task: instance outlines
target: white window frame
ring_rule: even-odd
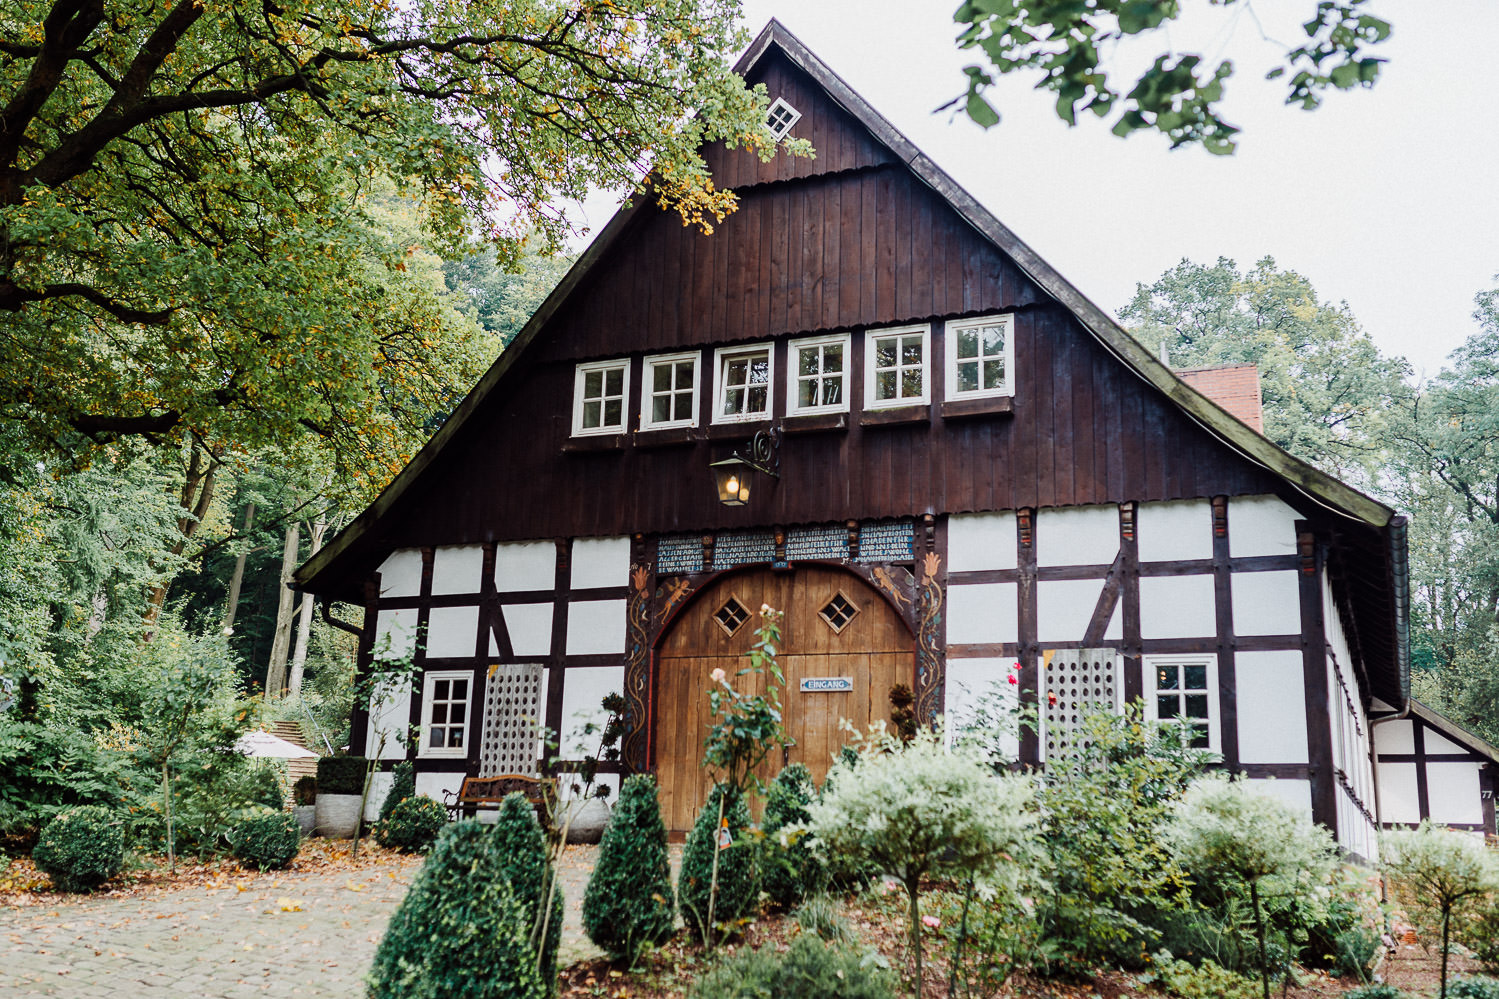
[[[786,416],[810,415],[848,412],[850,408],[849,398],[851,383],[849,367],[851,358],[851,335],[841,334],[793,340],[788,344],[787,399]],[[843,361],[841,402],[829,405],[799,406],[801,374],[800,376],[799,353],[802,349],[839,345],[843,347]],[[819,374],[816,378],[825,379],[826,374]]]
[[[774,389],[776,381],[774,343],[764,343],[715,349],[714,358],[714,391],[712,424],[724,424],[770,421],[774,412]],[[725,365],[736,357],[760,353],[766,353],[768,360],[766,387],[766,405],[763,413],[748,413],[725,415],[724,408],[727,387],[724,380]]]
[[[631,365],[629,359],[615,359],[611,360],[581,363],[576,366],[572,434],[576,436],[616,435],[628,431],[630,407],[630,373]],[[620,421],[619,425],[608,425],[592,428],[583,428],[584,398],[584,389],[587,374],[594,372],[606,372],[620,369],[623,373],[621,394]],[[606,395],[603,399],[613,398]]]
[[[424,676],[421,706],[418,749],[418,756],[430,758],[467,758],[470,736],[476,722],[473,708],[477,683],[473,671],[469,670],[428,671]],[[429,745],[429,733],[432,722],[433,692],[437,681],[461,679],[467,682],[467,698],[465,704],[462,745],[457,747],[447,746],[434,748]],[[458,703],[450,699],[443,703]]]
[[[1156,667],[1161,666],[1180,667],[1202,665],[1206,667],[1206,693],[1208,700],[1208,719],[1209,749],[1214,752],[1222,753],[1222,719],[1219,702],[1218,658],[1215,653],[1200,654],[1174,654],[1148,655],[1142,657],[1143,687],[1146,719],[1152,721],[1171,721],[1175,718],[1162,718],[1158,716]]]
[[[865,377],[865,392],[864,409],[869,410],[889,409],[930,404],[932,379],[931,362],[931,338],[932,330],[930,324],[916,324],[907,326],[866,330],[864,335]],[[876,399],[876,357],[875,340],[894,336],[902,337],[920,333],[922,350],[921,364],[922,376],[922,394],[918,397],[898,397],[888,400]],[[901,384],[900,374],[904,369],[897,361],[897,386]]]
[[[674,354],[649,356],[644,359],[641,392],[640,430],[650,430],[697,427],[700,409],[701,363],[701,352],[684,352]],[[662,364],[676,364],[685,361],[692,361],[692,379],[690,413],[687,419],[656,421],[652,419],[653,402],[655,397],[653,372],[654,366]],[[673,395],[680,390],[672,389]]]
[[[946,326],[945,375],[945,398],[951,400],[1013,396],[1015,379],[1014,362],[1014,314],[1002,314],[948,322]],[[979,360],[980,380],[982,385],[982,361],[985,356],[1002,358],[1005,368],[1005,378],[1002,386],[995,388],[981,388],[960,392],[957,387],[957,338],[961,331],[990,325],[1002,325],[1004,329],[1004,347],[1001,355],[985,355],[981,352]]]
[[[778,98],[767,108],[766,119],[766,126],[775,140],[779,141],[787,135],[800,119],[802,113],[782,98]],[[788,112],[789,117],[778,125],[772,123],[776,117],[778,111]]]

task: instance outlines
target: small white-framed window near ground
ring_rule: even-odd
[[[946,398],[951,399],[992,397],[1013,395],[1014,339],[1013,335],[1014,319],[1012,314],[949,322],[947,326],[946,361]]]
[[[629,388],[629,360],[614,360],[579,364],[576,369],[573,423],[573,434],[578,436],[617,433],[625,431],[626,400]]]
[[[693,352],[645,358],[644,366],[644,386],[642,394],[641,430],[695,427],[697,423],[700,354]]]
[[[1221,751],[1221,718],[1218,705],[1217,656],[1210,654],[1194,655],[1156,655],[1143,657],[1144,688],[1147,719],[1159,721],[1177,720],[1191,731],[1190,743],[1193,747]]]
[[[847,412],[849,408],[847,393],[847,366],[850,338],[844,335],[792,341],[790,345],[790,387],[787,415],[800,415]]]
[[[876,409],[925,404],[930,401],[928,368],[930,325],[917,325],[908,327],[874,330],[866,332],[865,359],[866,372],[865,409]]]
[[[469,732],[471,727],[471,707],[473,676],[471,670],[430,672],[424,675],[418,755],[424,757],[466,757]]]
[[[748,347],[720,348],[715,353],[715,396],[714,423],[744,422],[768,419],[771,414],[773,398],[773,353],[769,344]]]

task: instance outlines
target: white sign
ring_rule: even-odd
[[[799,691],[804,692],[851,692],[853,688],[853,677],[817,677],[815,678],[804,678],[799,681]]]

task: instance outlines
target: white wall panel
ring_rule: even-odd
[[[1042,642],[1071,642],[1083,640],[1090,620],[1104,587],[1104,579],[1085,580],[1043,581],[1037,583],[1037,616],[1038,640]]]
[[[560,754],[564,759],[579,759],[593,754],[598,748],[598,739],[607,717],[599,702],[609,693],[622,693],[624,688],[624,666],[605,667],[569,668],[564,671],[562,703]],[[585,736],[583,730],[590,721],[600,730],[591,736]]]
[[[626,537],[595,539],[575,539],[572,548],[571,588],[615,587],[627,585],[629,580],[630,554],[630,539]]]
[[[1120,550],[1119,513],[1117,506],[1092,506],[1074,508],[1038,510],[1035,517],[1037,565],[1044,566],[1111,564]]]
[[[496,545],[495,584],[500,592],[523,590],[552,590],[556,581],[556,545],[551,541],[527,542],[504,543]]]
[[[415,790],[417,795],[429,797],[441,803],[444,801],[444,792],[451,792],[456,795],[462,785],[465,774],[461,772],[417,772],[415,776]]]
[[[426,653],[428,658],[474,657],[475,653],[480,609],[476,606],[432,608],[429,612]]]
[[[1423,736],[1425,754],[1432,755],[1467,753],[1466,748],[1448,739],[1427,725]]]
[[[437,547],[434,551],[432,594],[477,593],[481,588],[483,547],[477,545]]]
[[[1161,503],[1144,503],[1139,505],[1137,513],[1137,533],[1139,561],[1144,562],[1212,559],[1212,506],[1209,501],[1190,500]]]
[[[1231,600],[1235,635],[1295,635],[1301,633],[1301,622],[1299,589],[1296,570],[1233,573],[1231,584]]]
[[[964,514],[949,517],[947,543],[950,572],[1017,568],[1017,531],[1014,512],[997,513]]]
[[[1418,823],[1420,818],[1417,788],[1416,763],[1380,763],[1376,774],[1380,805],[1379,818],[1382,823]]]
[[[1308,763],[1308,747],[1302,654],[1298,650],[1236,653],[1237,721],[1240,758],[1243,763]]]
[[[1018,585],[1014,583],[949,585],[948,593],[947,643],[952,644],[1018,642]]]
[[[1295,554],[1296,540],[1294,522],[1302,518],[1300,514],[1277,497],[1271,496],[1231,498],[1227,507],[1230,554],[1235,557]]]
[[[369,758],[402,760],[408,756],[408,750],[401,740],[405,738],[409,725],[413,682],[408,678],[399,678],[378,684],[371,698],[369,721],[364,755]],[[383,748],[380,742],[384,735]]]
[[[624,653],[626,637],[626,600],[608,600],[604,601],[576,601],[569,604],[566,638],[567,655]]]
[[[948,659],[943,711],[947,721],[949,734],[973,722],[977,707],[985,700],[990,713],[1013,713],[1018,706],[1018,686],[1008,683],[1007,677],[1019,666],[1015,658]],[[1018,729],[1005,734],[1001,741],[1000,750],[1012,759],[1018,757]]]
[[[1436,823],[1479,823],[1483,821],[1479,775],[1479,765],[1475,762],[1428,762],[1426,766],[1430,817]]]
[[[1213,637],[1216,633],[1214,581],[1210,574],[1167,577],[1144,577],[1140,578],[1141,634],[1144,639],[1169,638]]]
[[[374,655],[383,658],[401,658],[410,654],[414,649],[418,615],[416,607],[378,611],[374,649]]]
[[[508,632],[514,654],[529,656],[546,656],[551,654],[551,642],[553,615],[553,605],[549,603],[502,605],[502,616]]]
[[[1248,790],[1280,801],[1289,806],[1310,821],[1312,814],[1310,781],[1302,779],[1285,779],[1258,778],[1247,779],[1243,782]]]
[[[370,822],[378,820],[380,810],[394,780],[394,772],[375,772],[371,778],[370,790],[366,801],[363,816],[364,820]]]
[[[1378,723],[1373,728],[1376,754],[1414,754],[1413,723],[1411,719],[1397,719]]]
[[[416,549],[400,549],[391,553],[379,568],[380,576],[380,596],[393,598],[415,596],[420,595],[420,586],[422,570],[422,553]]]

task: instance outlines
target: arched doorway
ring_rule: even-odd
[[[786,680],[783,703],[785,725],[795,744],[786,755],[786,762],[803,762],[821,782],[838,748],[847,740],[840,723],[845,718],[862,730],[889,716],[888,693],[893,684],[914,682],[914,640],[905,623],[883,597],[854,574],[827,566],[803,566],[790,571],[765,568],[726,576],[705,587],[664,633],[657,647],[652,758],[656,769],[665,824],[674,833],[689,829],[705,799],[711,781],[701,765],[703,740],[711,721],[708,700],[711,671],[722,667],[739,690],[752,677],[735,677],[754,638],[762,603],[784,612],[780,661]],[[850,690],[801,691],[802,679],[848,678]],[[771,778],[783,762],[772,758],[761,776]]]

